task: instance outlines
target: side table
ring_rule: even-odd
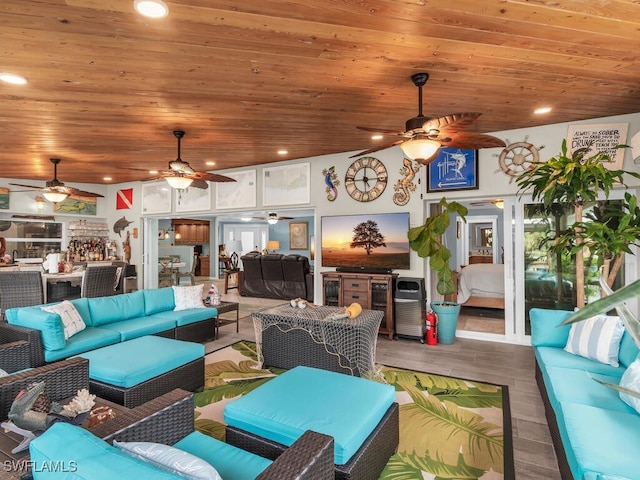
[[[234,319],[221,319],[220,314],[231,312],[235,310],[236,314],[235,322],[236,324],[236,333],[240,332],[239,331],[239,303],[235,302],[221,301],[219,305],[211,305],[212,308],[216,308],[218,312],[215,322],[215,339],[218,339],[219,327],[225,324],[234,322]]]

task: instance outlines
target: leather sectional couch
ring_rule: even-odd
[[[276,254],[267,254],[263,255],[258,252],[249,252],[241,257],[243,268],[242,282],[239,293],[243,296],[287,299],[302,298],[313,302],[314,290],[313,274],[311,272],[308,257],[295,254],[290,255]]]

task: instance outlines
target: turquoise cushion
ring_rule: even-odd
[[[157,318],[143,316],[139,318],[133,318],[103,325],[101,328],[107,329],[119,333],[121,342],[132,339],[161,332],[175,328],[175,322],[169,319]]]
[[[636,358],[640,352],[638,348],[630,335],[625,331],[621,341],[620,346],[619,355],[618,355],[620,364],[625,366],[629,366]]]
[[[361,378],[309,367],[298,366],[276,377],[260,387],[226,405],[224,411],[224,420],[227,424],[290,447],[306,430],[313,430],[333,437],[335,442],[335,463],[339,465],[346,464],[378,424],[385,413],[395,400],[395,391],[392,386]]]
[[[543,371],[550,366],[556,366],[591,372],[620,378],[625,370],[623,366],[614,367],[610,365],[599,362],[566,352],[564,349],[556,347],[536,347],[534,350],[538,363]]]
[[[83,353],[77,356],[89,359],[89,375],[91,379],[112,385],[129,388],[195,360],[204,356],[205,349],[202,344],[171,339],[155,336],[145,336]]]
[[[631,479],[638,478],[638,445],[640,445],[640,414],[621,412],[567,402],[561,402],[559,411],[564,420],[562,425],[561,434],[567,457],[574,478],[583,479],[587,473],[591,475],[603,472],[612,477],[619,476]],[[592,476],[587,478],[599,478]]]
[[[89,307],[93,326],[97,326],[143,316],[145,315],[144,308],[144,298],[141,290],[136,292],[113,296],[93,298],[89,299]]]
[[[170,287],[156,289],[142,290],[144,297],[145,315],[151,315],[163,311],[173,310],[175,308],[174,295],[173,289]]]
[[[98,327],[88,327],[68,339],[65,348],[53,351],[48,350],[44,350],[44,358],[47,363],[62,360],[77,354],[120,342],[120,333]]]
[[[78,298],[71,301],[87,326],[91,326],[93,325],[90,313],[89,304],[89,298]]]
[[[151,318],[155,318],[169,320],[175,323],[176,326],[182,326],[202,321],[213,318],[217,316],[217,310],[209,308],[195,308],[191,309],[176,311],[166,311],[157,313],[152,315]]]
[[[40,307],[21,307],[6,310],[6,317],[9,324],[33,329],[40,330],[41,334],[41,338],[44,350],[48,350],[53,351],[65,348],[66,344],[64,333],[63,325],[59,315],[55,313],[43,311]]]
[[[546,370],[545,384],[550,400],[555,409],[560,402],[571,402],[624,412],[632,413],[633,409],[621,401],[617,391],[599,383],[588,375],[587,372],[568,368],[548,366]],[[596,374],[592,376],[603,381],[617,385],[621,377]]]
[[[104,441],[98,438],[85,429],[65,423],[60,422],[53,425],[42,434],[31,442],[29,447],[32,472],[34,480],[63,478],[67,480],[83,479],[100,480],[112,480],[116,478],[152,479],[156,480],[177,479],[181,478],[158,469],[130,456],[125,455]]]
[[[206,461],[214,467],[219,473],[223,480],[241,480],[254,479],[272,463],[270,460],[259,456],[225,443],[196,431],[185,437],[175,444],[174,447],[192,454]]]
[[[565,347],[571,326],[567,325],[560,326],[561,322],[570,316],[572,311],[532,308],[529,313],[531,328],[531,341],[533,346],[546,346]]]

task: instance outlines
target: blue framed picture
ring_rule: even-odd
[[[427,192],[450,191],[457,190],[478,189],[478,172],[477,151],[473,150],[444,147],[440,149],[437,158],[428,165]]]

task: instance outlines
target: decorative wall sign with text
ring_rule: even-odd
[[[572,125],[568,126],[567,143],[568,152],[572,155],[577,151],[584,151],[585,157],[589,157],[599,152],[604,152],[610,157],[611,161],[605,164],[605,168],[615,170],[622,169],[624,157],[624,149],[615,149],[617,145],[625,144],[627,137],[628,123],[617,123],[613,124],[590,124]]]
[[[460,149],[447,147],[441,148],[436,159],[428,165],[428,169],[427,192],[447,191],[473,189],[478,189],[478,175],[477,150]]]

